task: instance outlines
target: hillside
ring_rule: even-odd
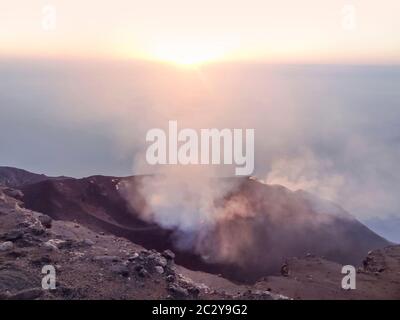
[[[370,230],[338,206],[321,205],[322,200],[317,202],[304,192],[292,192],[283,187],[265,185],[250,179],[240,179],[239,187],[222,199],[220,205],[230,207],[232,201],[245,203],[247,216],[236,215],[234,208],[228,218],[217,222],[212,230],[206,230],[206,239],[199,251],[189,247],[185,249],[175,245],[176,234],[179,230],[165,229],[154,222],[143,221],[139,207],[132,208],[127,202],[121,191],[133,193],[140,199],[139,187],[143,177],[129,177],[125,178],[98,176],[80,179],[50,179],[24,185],[20,188],[24,194],[23,201],[26,208],[44,213],[57,220],[75,221],[97,232],[107,232],[127,239],[148,249],[163,250],[170,249],[175,251],[178,263],[191,269],[221,274],[230,279],[242,282],[254,282],[261,277],[279,273],[281,265],[289,258],[309,254],[320,256],[338,263],[360,265],[368,251],[390,245],[387,241]],[[221,248],[229,243],[230,248],[228,256],[221,254]],[[146,206],[145,200],[141,198],[142,207]],[[237,178],[231,178],[237,183]]]

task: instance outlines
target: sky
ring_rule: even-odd
[[[305,0],[301,1],[283,0],[237,0],[205,0],[201,1],[185,0],[155,1],[119,0],[110,1],[78,0],[0,0],[0,55],[10,57],[67,57],[112,58],[158,60],[186,64],[213,61],[248,61],[302,63],[338,63],[391,64],[400,62],[400,41],[398,35],[400,31],[400,2],[396,0],[325,0]]]

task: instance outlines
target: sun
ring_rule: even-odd
[[[185,67],[197,67],[204,64],[216,61],[220,59],[224,56],[225,52],[220,48],[216,46],[212,46],[180,44],[170,44],[166,45],[158,46],[152,50],[150,54],[153,59]]]

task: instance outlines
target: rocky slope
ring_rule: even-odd
[[[295,299],[350,299],[354,300],[359,299],[400,299],[400,246],[396,245],[392,245],[378,250],[370,251],[363,261],[363,266],[357,269],[356,282],[356,290],[343,290],[340,285],[343,275],[341,273],[342,265],[322,258],[310,255],[302,258],[292,258],[287,261],[285,267],[286,273],[284,277],[280,276],[265,277],[255,285],[255,289],[262,290],[271,290],[275,292],[279,292]]]
[[[48,216],[21,207],[20,201],[8,195],[12,189],[0,187],[0,299],[244,299],[281,299],[286,298],[269,292],[250,292],[244,287],[238,286],[226,280],[225,281],[235,288],[234,295],[194,281],[185,275],[186,269],[175,265],[173,252],[167,250],[161,253],[154,250],[148,250],[125,239],[103,233],[97,233],[75,222],[55,221]],[[54,266],[56,273],[56,290],[42,290],[42,268],[48,265]],[[19,194],[15,190],[13,194]],[[217,276],[208,275],[212,278]]]
[[[265,185],[253,180],[247,179],[231,178],[233,184],[238,185],[225,199],[221,199],[221,206],[234,207],[238,201],[246,207],[246,216],[236,214],[235,209],[231,210],[229,219],[218,221],[205,238],[201,252],[190,250],[182,250],[175,246],[176,230],[162,228],[156,224],[142,220],[140,213],[147,205],[137,190],[142,182],[142,177],[118,178],[114,177],[95,176],[81,179],[50,179],[20,187],[24,194],[23,200],[26,207],[46,214],[57,220],[75,221],[94,230],[106,232],[128,239],[149,249],[162,250],[170,249],[176,251],[178,263],[191,269],[224,275],[231,280],[250,283],[265,275],[278,274],[282,264],[287,258],[311,253],[342,264],[360,265],[368,251],[389,245],[389,242],[370,230],[339,207],[313,198],[304,192],[292,192],[283,187]],[[135,195],[140,205],[132,208],[123,196],[124,191]],[[217,248],[224,247],[228,243],[231,248],[228,257],[221,257]]]
[[[169,250],[161,252],[149,250],[126,239],[102,231],[97,232],[72,221],[55,220],[44,214],[23,208],[22,195],[20,191],[5,187],[0,187],[0,299],[266,299],[400,299],[400,246],[391,246],[370,252],[357,272],[357,290],[342,290],[340,286],[342,277],[340,264],[308,254],[304,257],[287,259],[282,275],[264,277],[253,285],[235,283],[215,274],[191,270],[176,264],[174,254]],[[43,290],[41,286],[43,274],[41,269],[46,265],[53,265],[56,271],[56,290]]]

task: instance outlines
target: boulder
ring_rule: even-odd
[[[89,239],[85,239],[82,241],[82,245],[83,244],[86,246],[91,246],[95,245],[95,242],[93,240]]]
[[[165,273],[164,272],[164,268],[161,266],[156,266],[155,269],[156,273],[161,274]]]
[[[48,241],[44,243],[43,242],[43,247],[50,251],[57,251],[58,249],[57,245],[49,240],[50,241]]]
[[[152,261],[157,266],[166,267],[168,263],[166,258],[157,253],[153,253],[147,258]]]
[[[20,230],[12,230],[3,236],[4,239],[8,241],[15,241],[22,238],[24,236],[24,232]]]
[[[12,250],[14,246],[13,242],[9,241],[7,241],[0,244],[0,251],[7,251]]]
[[[60,249],[65,242],[64,240],[58,239],[51,239],[49,240],[43,244],[44,247],[50,250],[56,250]]]
[[[177,284],[172,284],[168,286],[168,290],[174,298],[186,298],[190,295],[189,294],[188,290],[182,287]]]
[[[43,226],[39,224],[35,224],[37,225],[33,225],[29,227],[30,232],[34,235],[39,236],[43,235],[45,232],[45,230]]]
[[[120,264],[115,264],[117,265],[113,265],[110,269],[112,272],[122,276],[127,277],[129,276],[129,270],[126,265]]]
[[[173,260],[175,259],[175,255],[172,251],[168,249],[169,250],[165,250],[162,254],[162,256],[166,258],[168,260]]]
[[[136,260],[139,256],[139,254],[135,252],[134,254],[128,257],[128,261],[132,262]]]
[[[52,224],[52,218],[47,215],[40,215],[38,218],[42,225],[46,228],[51,228]]]
[[[147,270],[142,266],[138,265],[139,266],[135,266],[135,268],[134,268],[136,272],[137,272],[140,277],[144,278],[149,276],[149,274]]]

